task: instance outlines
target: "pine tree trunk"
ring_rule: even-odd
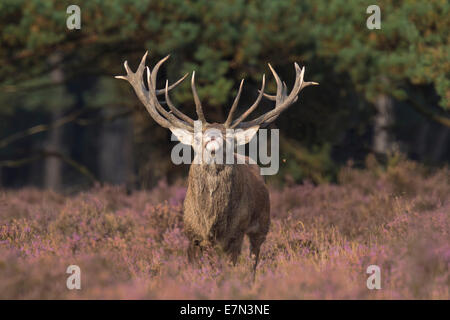
[[[61,160],[55,157],[46,157],[44,161],[44,187],[48,189],[57,190],[61,188],[62,184],[62,164]],[[46,150],[53,152],[61,152],[62,146],[62,137],[63,133],[62,128],[54,128],[49,131],[47,140],[44,144]],[[61,83],[64,77],[63,71],[61,67],[56,65],[60,63],[62,57],[61,53],[55,53],[49,57],[49,64],[56,66],[50,74],[51,81],[56,84]],[[52,122],[56,121],[60,117],[62,112],[61,109],[56,109],[52,111]]]
[[[393,103],[392,98],[384,94],[378,96],[375,102],[375,107],[377,111],[374,122],[374,128],[373,147],[374,151],[378,153],[385,154],[391,150],[392,146],[392,138],[390,130],[392,125],[394,121],[393,110]]]

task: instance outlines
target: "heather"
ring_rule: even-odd
[[[399,158],[383,167],[369,156],[365,169],[356,169],[349,165],[340,170],[337,183],[315,185],[309,182],[270,188],[272,223],[267,240],[262,247],[261,260],[254,283],[252,280],[247,240],[237,266],[230,265],[222,255],[210,250],[206,251],[199,265],[188,265],[186,257],[187,240],[183,233],[182,203],[186,189],[183,184],[169,185],[163,181],[151,190],[128,193],[120,186],[103,186],[72,194],[63,194],[30,188],[0,191],[0,298],[25,299],[110,299],[417,299],[449,299],[450,266],[450,177],[448,168],[428,169],[417,163]],[[78,265],[81,269],[81,290],[68,290],[66,285],[68,265]],[[366,286],[368,265],[378,265],[381,270],[381,290],[369,290]]]

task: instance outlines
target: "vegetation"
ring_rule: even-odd
[[[292,160],[279,177],[290,175],[297,181],[307,178],[316,182],[335,181],[338,168],[351,158],[362,166],[365,155],[371,152],[385,154],[393,148],[432,165],[448,161],[448,134],[450,97],[449,18],[450,4],[446,1],[385,1],[381,3],[381,30],[369,30],[366,26],[368,1],[317,1],[273,0],[253,1],[234,0],[216,1],[134,1],[124,0],[102,1],[81,1],[81,30],[68,30],[66,25],[68,1],[6,1],[0,3],[0,114],[4,124],[0,130],[0,152],[4,184],[11,186],[34,184],[48,186],[45,170],[32,169],[47,166],[48,158],[57,155],[65,162],[63,184],[86,186],[92,179],[140,186],[153,185],[161,178],[175,179],[186,172],[163,163],[168,163],[168,134],[149,119],[128,87],[111,76],[122,73],[122,62],[127,59],[133,67],[148,48],[153,63],[170,52],[171,58],[167,64],[166,75],[171,81],[195,68],[201,97],[209,120],[223,121],[242,78],[246,78],[241,111],[255,99],[262,74],[269,72],[265,63],[270,62],[288,82],[293,78],[292,63],[296,61],[307,66],[307,79],[319,82],[321,87],[305,90],[298,104],[276,121],[283,134],[302,150],[302,154],[283,150],[285,158]],[[173,100],[192,116],[194,108],[188,81],[174,92]],[[37,125],[54,123],[65,116],[75,118],[56,129],[45,130],[11,141],[10,137]],[[107,151],[103,138],[112,142],[108,128],[114,128],[130,145]],[[115,179],[105,168],[114,167],[103,159],[115,159],[128,170]],[[112,155],[101,157],[101,152],[116,152],[129,149],[129,160]],[[384,112],[379,104],[383,96],[395,106]],[[390,139],[380,146],[373,146],[372,140],[385,134]],[[378,126],[380,114],[385,116],[386,128]],[[273,92],[275,84],[271,78],[267,90]],[[149,163],[161,163],[157,169],[145,166]],[[256,113],[265,111],[271,106],[268,102]],[[442,141],[430,147],[430,141]],[[162,75],[159,86],[165,85]],[[413,129],[418,135],[408,134]]]
[[[314,186],[309,183],[271,191],[272,213],[271,229],[263,246],[256,281],[252,283],[252,264],[247,241],[237,267],[229,265],[226,258],[209,251],[205,254],[200,269],[188,264],[186,254],[188,242],[183,233],[181,205],[185,190],[183,186],[170,186],[162,182],[156,188],[127,195],[123,187],[102,187],[67,197],[60,194],[32,189],[2,192],[0,199],[1,211],[0,228],[0,298],[65,298],[123,298],[246,299],[250,298],[279,299],[449,299],[448,285],[450,256],[448,237],[450,204],[448,196],[450,189],[448,168],[431,172],[419,164],[401,159],[393,159],[386,170],[370,156],[367,160],[370,171],[346,167],[339,172],[339,185],[325,184]],[[66,289],[67,267],[74,264],[81,268],[81,290]],[[366,286],[368,265],[378,265],[381,270],[381,290],[369,290]]]
[[[445,0],[378,0],[381,11],[381,29],[368,30],[366,9],[374,1],[314,0],[166,0],[162,1],[140,0],[76,1],[81,10],[81,30],[69,30],[66,25],[68,0],[1,0],[0,11],[0,299],[77,298],[238,298],[295,299],[310,298],[343,299],[449,299],[450,161],[450,2]],[[224,122],[242,77],[246,79],[237,115],[255,101],[263,72],[267,74],[266,93],[274,94],[276,86],[267,66],[269,61],[291,89],[295,61],[306,68],[305,81],[319,81],[320,85],[303,90],[297,102],[270,126],[280,129],[280,172],[266,179],[270,190],[272,221],[254,284],[247,241],[237,266],[230,266],[222,255],[206,251],[200,268],[186,264],[187,240],[183,233],[182,202],[185,196],[187,165],[175,166],[170,160],[170,134],[151,119],[127,84],[112,77],[123,73],[122,64],[126,59],[134,70],[145,51],[149,50],[149,65],[170,53],[171,58],[160,71],[158,88],[195,69],[197,88],[208,120]],[[192,118],[195,108],[188,80],[171,94],[173,102]],[[76,264],[81,268],[82,290],[67,290],[67,266]],[[368,265],[378,265],[381,270],[381,290],[368,290],[366,285]],[[264,98],[254,118],[273,106]]]

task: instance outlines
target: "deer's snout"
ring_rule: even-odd
[[[221,147],[221,144],[218,139],[217,141],[216,138],[212,138],[207,141],[206,143],[206,147],[205,145],[206,150],[212,153],[215,152],[219,151]]]
[[[203,138],[204,138],[204,146],[207,151],[211,153],[213,153],[217,152],[222,148],[222,144],[223,140],[220,132],[215,131],[217,130],[212,130],[210,131],[206,131]]]

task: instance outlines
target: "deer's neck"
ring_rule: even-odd
[[[225,234],[230,214],[232,214],[234,208],[239,202],[239,198],[243,192],[239,190],[243,187],[238,183],[239,175],[237,166],[233,165],[203,164],[197,165],[193,164],[190,169],[189,176],[189,187],[185,202],[185,207],[188,218],[194,225],[198,226],[198,232],[203,233],[202,238],[219,238]]]
[[[231,187],[235,178],[235,166],[223,164],[203,164],[195,165],[195,164],[191,166],[189,177],[189,186],[194,194],[204,200],[210,200],[206,202],[214,200],[223,202],[228,200],[227,198],[230,194],[232,189]]]

